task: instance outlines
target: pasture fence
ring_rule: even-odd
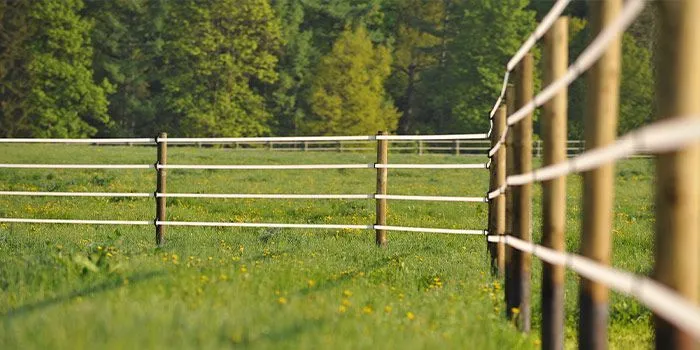
[[[397,195],[387,194],[389,169],[488,169],[488,163],[393,164],[388,162],[389,140],[416,140],[477,139],[485,134],[403,136],[382,134],[368,136],[304,137],[234,138],[168,138],[164,132],[155,138],[109,139],[0,139],[0,143],[34,143],[112,145],[121,144],[155,145],[157,149],[156,162],[152,164],[20,164],[2,163],[0,168],[16,169],[153,169],[156,173],[156,187],[153,193],[112,192],[58,192],[36,191],[0,191],[1,196],[84,197],[138,197],[155,199],[155,218],[151,220],[95,220],[28,218],[0,218],[0,222],[11,223],[121,225],[154,225],[156,245],[164,244],[165,226],[236,227],[323,229],[348,229],[375,230],[377,245],[386,246],[386,232],[395,231],[466,235],[486,235],[485,229],[467,229],[414,227],[386,225],[387,200],[488,203],[485,196],[449,196]],[[167,220],[167,198],[253,199],[366,200],[376,200],[376,223],[363,225],[339,224],[307,224],[220,222],[191,222]],[[377,188],[375,193],[365,194],[270,194],[248,193],[168,193],[167,188],[167,169],[198,170],[278,170],[376,169]],[[377,163],[337,164],[224,164],[169,164],[167,155],[168,145],[173,144],[183,145],[240,142],[280,142],[377,141]]]
[[[542,348],[563,349],[564,335],[564,268],[569,268],[582,277],[580,284],[578,340],[580,349],[605,349],[607,342],[609,288],[634,297],[654,313],[655,341],[657,349],[691,349],[700,342],[700,308],[698,304],[700,265],[700,103],[697,98],[700,87],[700,24],[693,16],[700,12],[700,0],[660,1],[662,48],[660,52],[658,104],[661,120],[616,138],[619,98],[621,35],[645,8],[646,0],[609,0],[592,2],[590,12],[593,40],[569,67],[567,19],[560,16],[572,0],[559,0],[507,64],[502,87],[489,116],[490,130],[484,134],[440,135],[393,135],[237,138],[169,138],[164,133],[156,138],[122,139],[0,139],[0,143],[40,142],[94,144],[155,144],[159,148],[156,164],[0,164],[0,168],[129,169],[155,169],[158,181],[155,193],[53,192],[0,191],[1,196],[76,196],[151,197],[156,199],[156,219],[136,221],[23,218],[0,218],[0,222],[75,224],[155,225],[157,244],[163,244],[165,226],[302,228],[307,229],[374,229],[376,245],[386,246],[386,231],[426,232],[442,234],[485,235],[492,269],[499,278],[505,277],[506,318],[515,319],[521,331],[530,331],[531,256],[543,260],[542,289]],[[362,225],[168,221],[166,198],[208,198],[323,199],[375,199],[375,223]],[[376,192],[371,194],[224,194],[166,193],[167,169],[265,170],[376,169]],[[614,163],[620,159],[649,153],[656,154],[656,257],[652,279],[611,268]],[[334,145],[333,151],[357,151],[349,143],[376,142],[377,162],[369,164],[219,165],[167,164],[167,145],[198,145],[210,143],[261,144],[270,149],[311,151],[314,145]],[[490,169],[489,191],[482,197],[456,197],[387,194],[389,169]],[[467,229],[391,226],[386,224],[387,200],[403,200],[488,203],[488,229]],[[426,153],[425,144],[445,142],[457,156],[471,150],[460,146],[477,141],[490,143],[484,148],[490,159],[486,164],[391,164],[387,158],[391,142],[409,142],[412,152]],[[589,79],[585,125],[585,152],[571,155],[566,139],[567,87],[587,70]],[[583,221],[580,254],[565,253],[566,191],[565,175],[584,172]],[[532,184],[543,182],[543,208],[542,245],[532,239]],[[532,50],[540,39],[544,39],[544,88],[535,95],[533,85],[534,67]],[[544,106],[541,143],[534,155],[543,157],[543,166],[533,170],[532,112]]]
[[[516,319],[519,328],[527,333],[530,325],[531,254],[543,260],[542,289],[542,348],[562,349],[564,340],[564,266],[580,274],[578,341],[581,349],[606,349],[608,332],[608,288],[633,296],[654,312],[656,349],[692,349],[700,342],[700,311],[698,307],[700,230],[698,212],[700,208],[700,104],[697,99],[700,88],[700,72],[700,23],[692,15],[700,12],[700,2],[693,0],[659,1],[663,52],[658,68],[660,81],[657,102],[661,120],[616,139],[621,63],[621,35],[647,5],[645,0],[612,0],[590,2],[590,20],[593,39],[568,69],[568,25],[565,17],[559,17],[571,0],[559,0],[507,65],[501,91],[490,114],[492,146],[488,153],[491,158],[490,207],[488,244],[493,272],[505,278],[506,317]],[[612,225],[615,161],[644,153],[656,153],[656,255],[653,279],[630,274],[610,267],[612,251]],[[587,112],[584,121],[586,151],[570,159],[566,157],[567,86],[588,70]],[[565,175],[584,171],[583,222],[579,255],[565,253],[566,191]],[[543,167],[531,170],[532,112],[542,106]],[[543,181],[542,246],[532,241],[532,196],[530,185]],[[530,50],[544,37],[543,64],[544,87],[537,95],[532,94],[533,59]],[[516,79],[510,86],[512,72]]]

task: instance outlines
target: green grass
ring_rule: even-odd
[[[168,227],[165,247],[155,249],[153,226],[0,225],[0,348],[214,348],[231,347],[274,348],[532,348],[538,345],[538,330],[529,336],[520,334],[504,318],[501,284],[490,277],[484,237],[390,232],[388,249],[376,249],[372,231],[346,230],[292,230]],[[239,193],[373,193],[376,178],[372,169],[312,171],[168,171],[168,192]],[[169,220],[372,224],[375,204],[370,200],[268,200],[168,199]],[[614,265],[643,274],[650,272],[652,259],[651,163],[646,160],[623,161],[618,170],[614,240]],[[0,171],[1,190],[152,192],[156,184],[153,170],[5,170]],[[0,197],[0,217],[153,220],[154,200],[134,198],[54,198]],[[25,146],[0,146],[0,163],[154,163],[154,148],[29,145]],[[170,164],[220,164],[373,163],[371,153],[293,153],[172,147],[169,151]],[[389,193],[482,196],[487,187],[488,173],[482,170],[389,170]],[[481,229],[486,225],[486,205],[478,203],[439,203],[390,201],[389,225]],[[611,347],[620,348],[649,346],[652,336],[649,311],[630,299],[614,294],[611,305]],[[581,181],[571,175],[567,244],[570,251],[578,250]],[[448,163],[485,161],[476,157],[391,154],[390,162]],[[574,345],[576,324],[576,276],[567,275],[567,345]],[[533,323],[538,326],[540,262],[533,263]],[[540,200],[537,186],[535,206],[535,237],[539,237]]]

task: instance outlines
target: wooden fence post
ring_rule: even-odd
[[[678,151],[661,154],[656,158],[656,216],[655,265],[653,275],[656,280],[672,289],[687,300],[700,305],[700,257],[698,253],[700,246],[700,144],[696,143],[691,146]],[[657,105],[660,118],[692,115],[697,117],[700,113],[700,21],[697,17],[700,12],[700,4],[697,0],[659,1],[660,35],[658,55]],[[699,349],[700,345],[692,336],[659,317],[654,316],[656,349]]]
[[[156,165],[157,179],[157,188],[156,192],[162,194],[167,192],[166,187],[166,180],[167,170],[165,169],[158,168],[158,165],[167,165],[167,133],[161,133],[157,139],[157,161]],[[156,221],[166,221],[166,197],[155,197],[156,207]],[[162,246],[165,232],[165,226],[156,224],[156,243],[158,246]]]
[[[531,257],[529,253],[513,250],[514,281],[512,298],[508,304],[508,308],[516,317],[519,329],[523,332],[530,332],[530,295]],[[513,199],[513,235],[525,241],[531,241],[532,231],[531,225],[532,205],[531,201],[532,183],[519,186],[512,187]],[[514,173],[519,174],[531,171],[532,167],[532,113],[513,126],[513,133]],[[533,99],[533,54],[527,53],[516,69],[516,109],[522,108]]]
[[[509,246],[505,246],[505,270],[504,293],[504,299],[507,306],[510,304],[514,286],[514,278],[515,274],[513,260],[513,255],[514,249]],[[505,204],[506,208],[505,221],[505,235],[513,235],[513,201],[511,188],[507,188],[505,194]],[[513,129],[507,133],[505,145],[506,159],[506,177],[514,174],[514,167],[513,138]],[[506,90],[505,98],[506,108],[506,117],[515,111],[515,92],[513,84],[508,84]],[[506,307],[505,314],[508,320],[512,319],[512,310]]]
[[[387,195],[388,168],[377,168],[377,175],[376,194],[380,194]],[[376,225],[386,225],[387,211],[387,200],[383,198],[381,199],[376,199]],[[377,164],[388,164],[388,140],[377,140]],[[376,229],[375,232],[376,244],[381,247],[385,247],[387,243],[386,232],[385,230]],[[377,133],[378,136],[387,135],[387,132],[381,131]]]
[[[564,349],[564,287],[565,271],[564,267],[543,262],[542,285],[542,319],[541,336],[543,349]],[[543,105],[542,129],[544,148],[543,166],[545,166],[567,161],[567,89],[564,89]],[[543,245],[558,251],[564,251],[565,247],[564,239],[566,219],[566,176],[562,176],[543,183]],[[544,37],[544,85],[549,85],[565,75],[568,67],[568,18],[563,17],[558,19]]]
[[[460,154],[460,140],[454,140],[454,147],[455,155],[459,156]]]
[[[418,154],[421,155],[423,154],[423,142],[424,141],[420,140],[418,142]]]
[[[488,230],[490,235],[504,235],[505,231],[505,217],[506,213],[505,202],[505,195],[501,194],[489,201],[489,226]],[[491,159],[490,180],[490,192],[500,188],[505,184],[506,174],[506,150],[504,144],[496,152]],[[492,272],[499,276],[503,276],[505,267],[505,246],[502,241],[497,243],[489,243],[489,251],[491,255],[491,264]],[[506,107],[502,105],[497,109],[493,119],[493,127],[491,135],[491,148],[496,145],[505,129]]]
[[[621,36],[618,36],[609,46],[605,53],[591,68],[588,73],[587,104],[584,126],[586,149],[592,149],[607,146],[616,140],[619,103],[619,93],[621,62]],[[611,256],[611,238],[614,184],[614,164],[606,164],[583,174],[583,216],[581,242],[581,251],[582,255],[604,265],[609,265]],[[607,286],[582,277],[580,281],[579,306],[580,310],[578,339],[580,349],[607,349],[608,307],[609,292]],[[609,0],[607,1],[591,1],[589,8],[592,38],[596,36],[619,15],[623,0]]]

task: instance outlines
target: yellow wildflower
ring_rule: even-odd
[[[415,319],[415,315],[411,312],[410,311],[406,313],[406,316],[408,320],[413,320]]]

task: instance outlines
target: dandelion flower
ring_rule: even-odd
[[[410,311],[406,313],[406,316],[408,320],[413,320],[415,319],[415,315],[411,312]]]
[[[352,296],[352,292],[349,290],[344,290],[343,292],[343,296],[348,297]]]
[[[284,297],[279,297],[277,301],[280,305],[284,305],[287,304],[287,299]]]
[[[365,314],[371,314],[373,311],[372,307],[368,305],[367,305],[363,307],[362,312]]]

